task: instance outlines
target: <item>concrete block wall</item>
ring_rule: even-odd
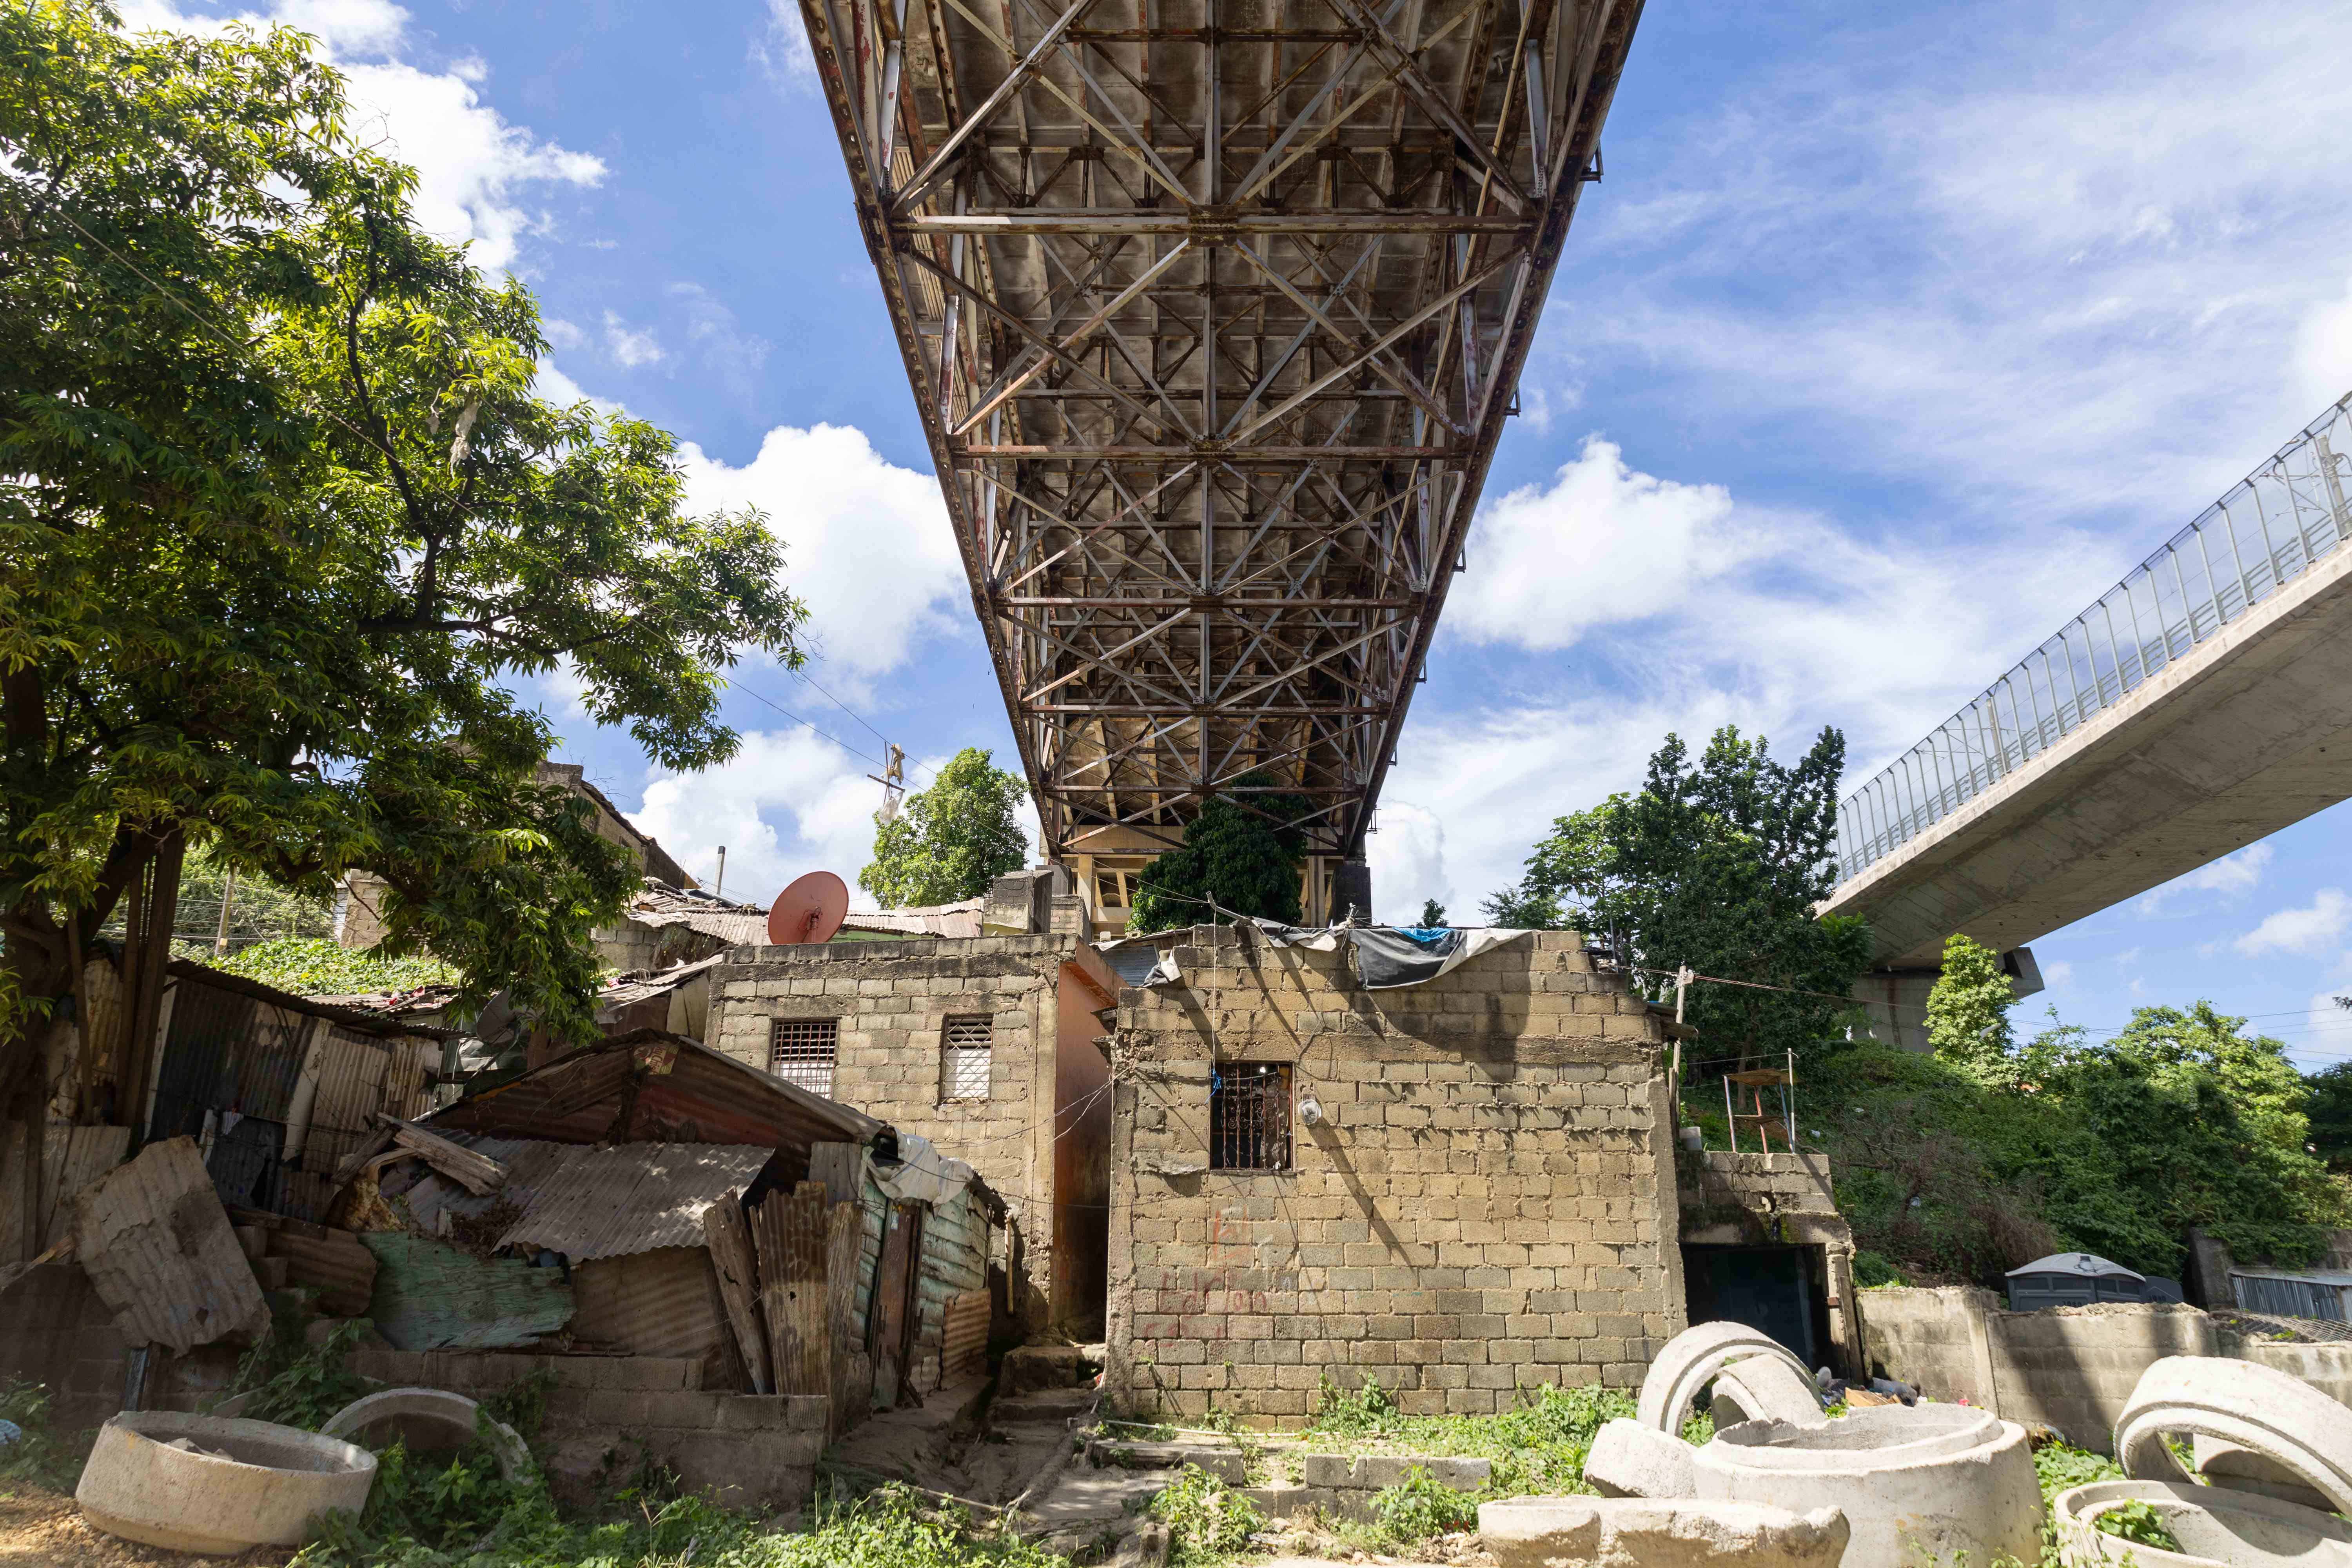
[[[838,1018],[839,1033],[833,1099],[935,1143],[944,1154],[970,1163],[1007,1205],[1018,1239],[1015,1307],[1025,1325],[1043,1326],[1050,1292],[1056,1002],[1058,967],[1075,950],[1076,939],[1050,934],[741,949],[716,970],[709,1045],[766,1071],[774,1019]],[[992,1017],[990,1087],[985,1100],[943,1100],[941,1089],[947,1019],[982,1014]]]
[[[1874,1289],[1864,1294],[1864,1310],[1871,1357],[1894,1375],[1941,1399],[1967,1399],[2014,1422],[2047,1424],[2076,1446],[2108,1453],[2115,1422],[2147,1366],[2166,1356],[2225,1354],[2230,1350],[2204,1311],[2183,1304],[2120,1303],[2018,1312],[2002,1310],[1994,1293],[1971,1288]],[[2352,1355],[2346,1355],[2337,1372],[2352,1371]]]
[[[0,1296],[0,1375],[47,1385],[53,1424],[67,1430],[97,1426],[121,1408],[128,1347],[112,1317],[89,1285],[84,1269],[75,1263],[51,1263],[31,1268]]]
[[[1676,1151],[1680,1236],[1687,1245],[1798,1245],[1822,1248],[1832,1363],[1845,1370],[1860,1370],[1863,1339],[1853,1277],[1853,1245],[1850,1226],[1835,1207],[1830,1163],[1819,1151],[1784,1153]]]
[[[395,1351],[367,1347],[352,1353],[350,1368],[392,1385],[435,1387],[483,1399],[543,1370],[551,1377],[541,1430],[534,1443],[557,1497],[581,1505],[599,1500],[632,1479],[647,1461],[671,1468],[689,1489],[707,1491],[729,1508],[787,1510],[803,1505],[813,1489],[814,1464],[824,1442],[829,1402],[824,1396],[750,1394],[701,1389],[701,1363],[694,1358],[554,1356],[523,1353]]]
[[[1214,1405],[1265,1426],[1302,1425],[1326,1376],[1347,1387],[1376,1376],[1412,1413],[1486,1413],[1508,1405],[1516,1388],[1547,1382],[1636,1387],[1655,1349],[1685,1324],[1661,1026],[1619,977],[1595,971],[1574,933],[1534,933],[1420,986],[1366,993],[1355,982],[1350,953],[1275,948],[1202,927],[1175,948],[1181,983],[1122,993],[1114,1050],[1108,1391],[1132,1410],[1196,1417]],[[1213,1054],[1220,1062],[1291,1062],[1296,1093],[1320,1102],[1320,1124],[1294,1124],[1293,1169],[1277,1172],[1211,1170],[1207,1134]]]

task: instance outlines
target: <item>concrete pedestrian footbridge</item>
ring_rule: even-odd
[[[2022,991],[2039,988],[2027,942],[2230,854],[2352,795],[2352,395],[2347,393],[2093,604],[1842,803],[1839,884],[1824,911],[1868,918],[1880,969],[1861,989],[1898,1034],[1913,1034],[1946,937],[1957,931],[2008,953]]]

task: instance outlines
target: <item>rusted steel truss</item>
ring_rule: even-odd
[[[1244,802],[1280,794],[1320,855],[1358,856],[1583,184],[1598,175],[1600,131],[1640,12],[1640,0],[802,0],[803,14],[1050,850],[1107,825],[1168,833],[1213,791]]]

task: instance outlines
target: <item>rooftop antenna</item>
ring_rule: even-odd
[[[849,898],[847,888],[839,877],[828,871],[814,871],[799,877],[778,896],[769,914],[767,937],[771,945],[789,945],[826,942],[838,931],[847,913]]]
[[[722,895],[727,850],[726,846],[719,846],[717,852],[718,866],[712,891],[713,898],[717,899]]]
[[[897,819],[904,791],[904,767],[905,754],[902,747],[894,742],[886,742],[887,759],[883,775],[866,775],[871,779],[885,785],[884,804],[876,815],[877,823],[886,825]]]

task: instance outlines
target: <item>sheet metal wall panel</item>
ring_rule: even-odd
[[[570,1328],[575,1342],[620,1349],[637,1355],[704,1359],[719,1351],[726,1329],[709,1255],[701,1246],[679,1246],[622,1257],[594,1259],[573,1267],[572,1280],[577,1310]]]

